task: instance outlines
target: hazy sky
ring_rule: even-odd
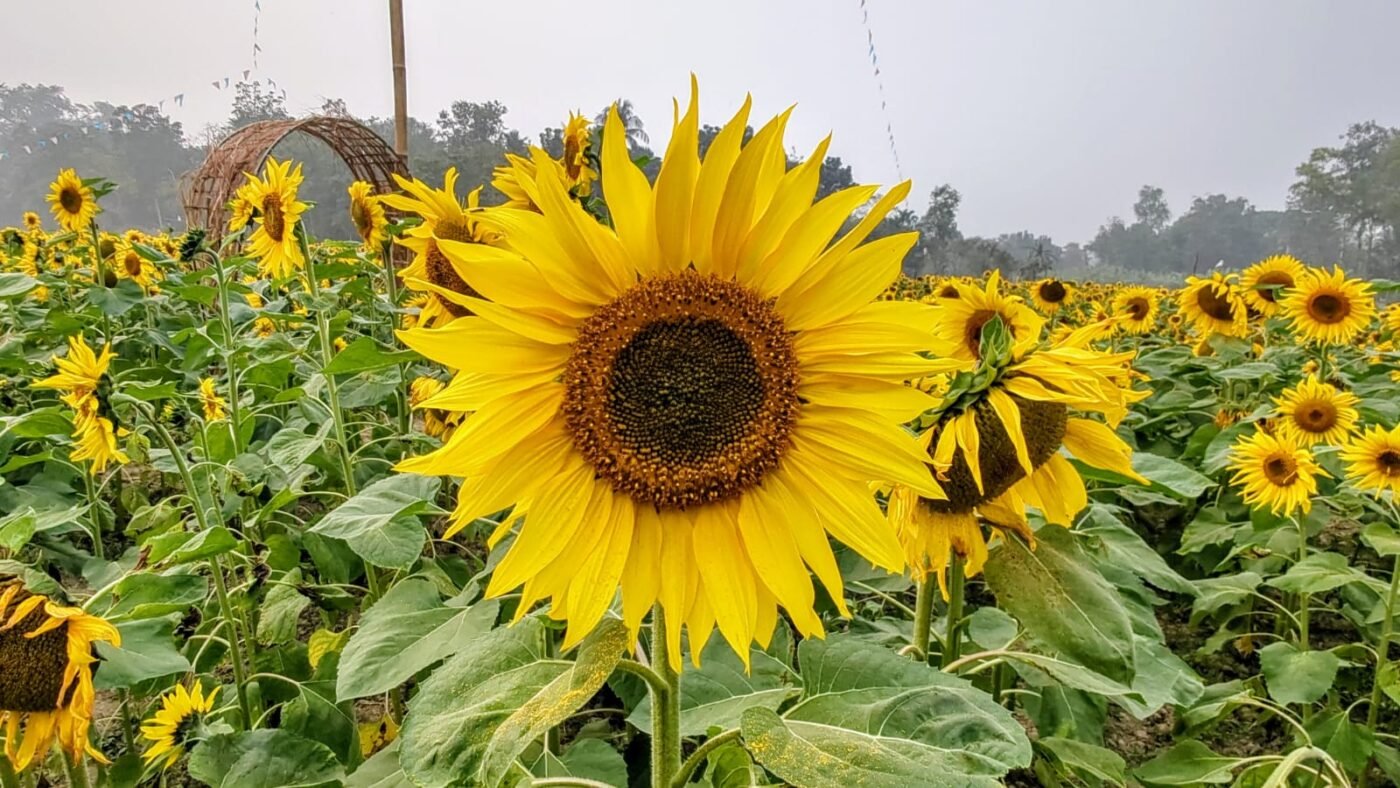
[[[963,192],[962,228],[971,235],[1029,229],[1061,240],[1088,239],[1109,215],[1129,215],[1139,185],[1160,184],[1178,212],[1196,195],[1217,192],[1246,196],[1262,207],[1281,207],[1295,167],[1313,147],[1329,144],[1354,120],[1400,125],[1400,58],[1393,44],[1400,13],[1397,0],[1015,0],[935,2],[867,0],[903,174],[915,181],[911,206],[922,211],[929,190],[946,181]],[[700,77],[703,120],[719,124],[751,90],[762,118],[796,102],[788,143],[805,154],[827,130],[835,133],[832,152],[844,158],[863,182],[891,183],[896,176],[857,0],[594,0],[590,2],[405,0],[410,113],[429,119],[454,99],[501,99],[511,110],[507,121],[530,137],[574,108],[591,113],[617,95],[633,99],[658,150],[669,132],[670,97],[684,94],[691,70]],[[191,133],[227,115],[231,93],[209,84],[252,67],[254,0],[67,0],[56,2],[3,1],[9,35],[0,51],[0,81],[60,83],[76,101],[152,102],[184,92],[185,107],[165,107]],[[326,97],[343,98],[357,115],[388,115],[392,107],[386,0],[261,0],[257,77],[271,77],[287,90],[289,110],[310,112]]]

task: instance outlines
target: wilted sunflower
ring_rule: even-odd
[[[4,754],[16,770],[23,771],[36,759],[44,759],[55,740],[76,764],[84,753],[106,764],[106,758],[88,740],[95,695],[92,678],[94,664],[93,643],[106,642],[120,646],[120,634],[111,624],[80,609],[62,605],[25,589],[18,578],[0,578],[0,721],[5,733]]]
[[[989,276],[984,289],[973,286],[962,287],[957,298],[940,298],[936,306],[938,316],[930,349],[939,356],[972,363],[978,360],[983,327],[998,316],[1011,336],[1014,356],[1018,358],[1038,343],[1045,320],[1017,297],[1000,295],[999,288],[1001,279],[999,270],[993,270]]]
[[[62,228],[67,231],[78,232],[86,230],[91,224],[98,210],[97,202],[92,189],[85,185],[72,168],[61,170],[55,180],[50,186],[50,193],[46,198],[51,211]]]
[[[1119,325],[1127,333],[1135,335],[1146,335],[1154,329],[1159,309],[1156,291],[1149,287],[1137,286],[1126,286],[1113,298],[1112,307],[1113,314],[1121,318]]]
[[[1063,308],[1073,301],[1076,292],[1072,285],[1054,278],[1046,278],[1033,284],[1030,289],[1031,299],[1042,312],[1048,315]]]
[[[41,217],[36,213],[31,211],[27,211],[23,213],[22,219],[25,229],[31,232],[37,231],[42,228]]]
[[[269,156],[261,178],[246,172],[248,191],[243,197],[257,212],[253,219],[257,226],[248,241],[248,253],[258,260],[261,275],[279,279],[287,277],[304,267],[306,262],[294,229],[307,205],[297,199],[297,190],[303,179],[301,164],[293,169],[291,160],[280,162]]]
[[[1302,262],[1288,254],[1271,256],[1248,267],[1242,272],[1240,285],[1245,299],[1249,306],[1264,316],[1273,316],[1279,312],[1280,303],[1287,294],[1306,273],[1306,268]]]
[[[201,379],[199,386],[199,395],[204,417],[207,422],[222,420],[227,417],[226,406],[226,400],[218,394],[215,382],[212,378],[206,377]]]
[[[386,227],[387,219],[380,198],[373,193],[373,185],[363,181],[355,181],[347,188],[350,199],[349,212],[352,221],[365,249],[374,250],[387,239]]]
[[[1305,339],[1325,344],[1344,344],[1351,341],[1368,326],[1375,313],[1375,306],[1370,284],[1360,279],[1348,279],[1339,265],[1330,273],[1321,268],[1308,271],[1282,301],[1282,313],[1292,321],[1292,328]]]
[[[1359,415],[1356,409],[1359,399],[1351,392],[1340,391],[1330,383],[1322,382],[1313,374],[1294,387],[1286,390],[1275,401],[1278,407],[1277,431],[1299,446],[1310,447],[1320,443],[1340,445],[1344,443],[1355,428]]]
[[[484,299],[468,299],[475,314],[442,327],[401,332],[404,343],[459,373],[428,406],[472,414],[441,450],[400,464],[404,471],[465,476],[449,533],[514,504],[526,516],[513,543],[494,570],[487,593],[494,597],[524,586],[517,616],[549,598],[551,617],[567,621],[566,648],[595,628],[621,585],[624,622],[635,631],[654,602],[665,610],[666,638],[676,668],[683,623],[694,658],[715,627],[744,660],[752,642],[768,643],[781,605],[804,636],[822,634],[809,567],[844,613],[841,579],[827,537],[831,535],[886,571],[903,568],[902,550],[869,489],[871,480],[905,483],[930,498],[940,495],[916,441],[899,426],[932,402],[903,382],[943,366],[917,355],[927,336],[931,308],[916,303],[872,302],[896,278],[913,233],[861,243],[909,190],[907,182],[886,193],[839,237],[851,213],[873,198],[875,186],[845,188],[813,206],[826,144],[789,171],[782,138],[789,112],[777,116],[743,145],[751,101],[716,135],[703,161],[698,157],[699,107],[694,91],[685,114],[678,118],[654,187],[630,158],[617,110],[609,112],[602,143],[603,184],[614,226],[600,224],[569,196],[561,166],[545,161],[527,185],[539,198],[540,213],[509,207],[486,209],[480,221],[504,233],[511,249],[441,240],[442,249]],[[495,546],[513,526],[509,519],[489,539]]]
[[[458,175],[455,166],[445,172],[443,189],[436,189],[417,179],[409,180],[395,174],[396,181],[408,195],[394,194],[381,195],[380,201],[394,209],[415,214],[422,218],[422,224],[407,231],[397,242],[415,252],[415,259],[402,271],[401,276],[408,287],[429,294],[429,299],[418,315],[418,325],[436,325],[473,313],[468,307],[469,297],[479,296],[463,279],[454,263],[441,252],[440,242],[487,243],[494,241],[494,234],[480,224],[471,212],[477,210],[481,188],[474,190],[468,195],[465,209],[456,196],[455,187]]]
[[[1287,516],[1300,509],[1305,513],[1311,509],[1311,498],[1317,491],[1316,475],[1326,473],[1320,469],[1310,451],[1285,438],[1258,431],[1236,443],[1232,450],[1230,468],[1235,471],[1232,482],[1240,487],[1244,502],[1249,505],[1267,507],[1275,514]]]
[[[213,709],[219,689],[215,687],[206,696],[199,682],[195,680],[193,692],[180,684],[161,698],[161,706],[149,721],[142,724],[141,737],[151,743],[142,756],[146,763],[157,763],[163,768],[168,768],[176,763],[185,751],[189,743],[200,736],[199,728],[203,725],[204,719]]]
[[[1347,476],[1358,490],[1374,492],[1378,497],[1385,489],[1400,495],[1400,426],[1387,430],[1379,426],[1373,425],[1342,449],[1341,456],[1347,467]]]
[[[161,272],[153,262],[145,258],[130,242],[124,240],[118,243],[108,263],[119,279],[130,279],[145,290],[150,290],[162,277]]]
[[[1236,283],[1231,278],[1216,272],[1208,278],[1188,277],[1186,286],[1177,297],[1182,314],[1207,338],[1213,333],[1236,337],[1245,336],[1248,330],[1248,317],[1247,306]]]

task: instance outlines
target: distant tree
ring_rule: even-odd
[[[961,200],[961,194],[949,184],[941,184],[930,193],[929,205],[919,223],[919,229],[933,242],[946,242],[961,239],[962,235],[957,224],[957,213]]]
[[[1297,168],[1298,179],[1290,189],[1290,208],[1306,215],[1310,226],[1325,233],[1331,223],[1346,236],[1337,256],[1373,273],[1396,273],[1400,256],[1400,129],[1383,127],[1372,121],[1351,125],[1342,139],[1342,146],[1314,148],[1307,161]]]
[[[625,130],[629,148],[649,144],[649,137],[644,129],[644,123],[636,113],[632,103],[629,99],[618,98],[615,102],[602,109],[595,117],[595,122],[600,128],[605,126],[609,111],[612,106],[616,105],[620,119]]]
[[[229,120],[227,124],[229,132],[258,121],[274,119],[283,119],[291,117],[287,111],[281,94],[270,89],[266,90],[260,82],[239,82],[235,87],[235,95]]]
[[[851,167],[843,162],[840,157],[828,156],[823,161],[816,198],[820,199],[833,193],[849,187],[855,185]]]
[[[1145,184],[1139,191],[1138,200],[1135,204],[1133,210],[1138,223],[1144,225],[1153,232],[1161,232],[1171,220],[1171,211],[1165,199],[1163,189]]]

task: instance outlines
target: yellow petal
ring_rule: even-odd
[[[652,189],[644,173],[633,163],[627,144],[626,135],[615,107],[611,107],[604,126],[601,158],[603,183],[610,213],[620,241],[635,267],[647,274],[655,273],[659,252]],[[664,161],[670,163],[671,155],[669,149]]]
[[[734,505],[721,503],[703,506],[698,510],[692,544],[697,567],[703,582],[706,594],[722,635],[747,666],[757,617],[757,601],[754,575],[736,531]]]
[[[674,127],[656,182],[655,193],[655,246],[659,244],[659,255],[653,252],[662,272],[679,272],[691,263],[691,227],[694,196],[701,165],[698,153],[699,138],[698,83],[692,74],[690,98],[686,113]],[[650,202],[645,208],[652,214]],[[608,165],[604,162],[605,179]]]
[[[965,462],[968,466],[972,477],[979,492],[984,492],[980,462],[980,437],[976,423],[974,410],[968,410],[957,416],[952,425]]]
[[[592,467],[580,457],[574,457],[553,484],[543,489],[533,504],[516,540],[494,571],[486,592],[487,596],[495,597],[513,590],[541,571],[558,557],[575,534],[587,515],[588,504],[596,484]]]
[[[794,536],[788,525],[786,515],[773,516],[776,502],[772,491],[762,486],[751,491],[741,499],[738,520],[739,531],[751,563],[764,568],[758,579],[787,610],[799,632],[805,636],[821,633],[823,629],[820,618],[813,609],[815,596],[813,587]]]
[[[744,103],[735,115],[717,134],[707,150],[695,184],[690,229],[692,259],[697,270],[703,273],[714,272],[712,248],[720,206],[735,162],[739,155],[743,136],[752,104],[752,96],[746,96]]]
[[[1001,423],[1013,446],[1018,462],[1028,475],[1034,471],[1023,431],[1020,411],[1012,397],[1002,389],[993,388],[988,391],[987,400]]]
[[[1090,465],[1108,470],[1135,480],[1144,485],[1149,485],[1150,481],[1143,477],[1134,470],[1131,463],[1132,449],[1112,430],[1105,425],[1089,419],[1070,418],[1067,422],[1063,445],[1075,457]]]

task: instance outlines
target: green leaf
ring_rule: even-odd
[[[315,435],[306,435],[303,429],[292,427],[284,428],[271,437],[264,448],[270,463],[287,474],[291,474],[322,446],[331,426],[327,421]]]
[[[173,640],[174,618],[163,618],[124,622],[116,625],[121,637],[121,648],[104,642],[96,643],[96,649],[104,661],[94,675],[94,686],[100,690],[127,688],[148,680],[190,671],[190,664],[177,648]]]
[[[624,786],[628,784],[627,766],[622,756],[611,746],[599,739],[582,739],[571,744],[559,758],[571,776],[594,780],[613,786]]]
[[[1134,775],[1145,783],[1156,785],[1179,785],[1224,784],[1231,782],[1233,769],[1239,759],[1219,755],[1197,740],[1187,740],[1176,745],[1134,770]]]
[[[1168,704],[1175,706],[1189,706],[1197,701],[1204,692],[1204,684],[1194,670],[1164,644],[1138,634],[1135,638],[1135,659],[1136,671],[1131,688],[1143,699],[1142,704],[1130,697],[1117,698],[1137,719],[1144,719]]]
[[[937,788],[973,788],[999,786],[1001,781],[991,775],[971,775],[948,769],[943,762],[948,759],[940,751],[906,739],[869,735],[829,725],[785,720],[768,708],[750,708],[741,717],[741,730],[746,749],[765,768],[786,782],[806,788],[904,788],[915,785]]]
[[[169,399],[178,396],[178,390],[174,382],[165,383],[133,384],[124,385],[121,390],[122,394],[138,400],[149,402],[164,399]]]
[[[1133,468],[1141,475],[1153,482],[1154,488],[1159,488],[1185,499],[1194,500],[1207,490],[1216,486],[1214,481],[1177,461],[1151,453],[1135,452],[1132,459]]]
[[[544,626],[540,618],[529,618],[513,626],[492,631],[469,643],[425,681],[410,707],[402,732],[400,759],[405,772],[415,783],[438,786],[477,786],[491,788],[499,785],[531,742],[575,712],[601,688],[629,645],[626,627],[617,619],[606,617],[580,645],[575,662],[548,658],[540,654]]]
[[[1158,588],[1177,593],[1192,595],[1196,593],[1195,587],[1185,578],[1169,567],[1165,560],[1132,529],[1123,523],[1114,513],[1112,508],[1099,504],[1092,504],[1086,516],[1078,527],[1078,531],[1098,537],[1103,543],[1111,559]]]
[[[333,685],[329,680],[297,683],[298,696],[285,705],[279,727],[325,745],[335,753],[339,761],[347,765],[353,765],[361,759],[355,721],[352,715],[336,704]]]
[[[745,749],[740,744],[731,744],[719,748],[711,753],[707,761],[705,774],[701,784],[716,788],[749,788],[763,784],[763,770],[758,767]]]
[[[159,575],[142,573],[130,575],[118,583],[112,595],[118,600],[107,618],[147,618],[163,616],[176,612],[184,612],[191,606],[202,602],[208,593],[208,581],[203,576],[183,574]]]
[[[1295,644],[1279,641],[1270,644],[1258,651],[1261,667],[1269,694],[1273,699],[1283,704],[1302,703],[1311,703],[1321,698],[1331,688],[1342,661],[1329,651],[1300,651]]]
[[[1109,697],[1123,697],[1133,694],[1132,688],[1075,663],[1057,657],[1033,652],[1018,651],[1009,653],[1007,657],[1026,681],[1034,686],[1045,686],[1049,680],[1074,689]],[[1139,702],[1146,702],[1139,698]]]
[[[416,518],[419,513],[431,509],[440,483],[439,478],[405,474],[398,474],[376,481],[329,513],[310,530],[316,533],[344,540],[361,558],[374,565],[389,568],[408,569],[418,557],[426,540],[426,531]]]
[[[980,607],[968,617],[968,633],[972,640],[984,650],[1006,648],[1016,637],[1020,631],[1019,625],[1013,617],[996,607]]]
[[[415,788],[400,767],[398,754],[400,742],[396,740],[364,762],[344,781],[345,788]]]
[[[308,788],[340,784],[344,772],[332,751],[326,746],[281,729],[264,729],[254,731],[216,735],[195,747],[189,759],[188,768],[191,776],[214,788]]]
[[[1061,655],[1115,681],[1125,683],[1132,681],[1134,648],[1130,621],[1117,592],[1080,553],[1069,530],[1050,526],[1038,531],[1038,546],[1033,550],[1017,539],[1007,539],[993,551],[984,569],[985,580],[1003,609],[1015,616],[1033,639]]]
[[[1320,715],[1305,723],[1306,730],[1314,745],[1321,747],[1354,773],[1360,773],[1374,753],[1376,741],[1374,732],[1349,720],[1345,712],[1337,710]]]
[[[73,506],[63,509],[36,512],[32,506],[27,506],[20,510],[0,518],[0,546],[12,552],[16,552],[27,543],[35,534],[59,528],[79,521],[87,511],[87,506]]]
[[[728,644],[718,639],[712,639],[702,651],[701,668],[684,670],[680,675],[681,736],[702,736],[712,727],[727,729],[737,727],[741,713],[746,707],[759,706],[776,710],[784,701],[799,694],[798,680],[782,662],[759,650],[751,649],[751,669],[747,674],[743,663]],[[627,722],[648,735],[652,732],[651,702],[649,695],[628,718]]]
[[[420,357],[416,352],[408,350],[387,352],[380,349],[377,343],[370,337],[360,337],[352,342],[343,350],[336,354],[323,371],[328,374],[348,374],[380,369],[418,360]]]
[[[257,629],[257,635],[260,642],[271,644],[279,644],[287,642],[295,638],[301,613],[312,601],[299,592],[296,585],[301,582],[301,570],[294,570],[285,575],[281,580],[269,589],[261,606]]]
[[[1219,509],[1205,508],[1186,526],[1182,534],[1180,547],[1176,552],[1180,555],[1188,555],[1218,544],[1233,543],[1237,535],[1248,528],[1248,523],[1230,523]]]
[[[1036,744],[1052,754],[1062,765],[1076,772],[1117,785],[1125,785],[1126,762],[1117,753],[1096,745],[1071,739],[1051,736],[1038,739]]]
[[[169,558],[170,565],[178,565],[206,559],[232,551],[237,547],[237,542],[232,533],[225,526],[219,525],[197,533],[172,553]]]
[[[445,607],[433,583],[420,578],[411,578],[395,585],[364,614],[359,626],[342,653],[337,680],[337,697],[345,700],[384,693],[398,686],[420,671],[455,653],[492,628],[498,613],[498,604],[495,600],[482,601],[470,607]]]
[[[10,273],[0,273],[0,298],[10,298],[23,295],[38,286],[38,280],[18,271]]]
[[[1400,534],[1387,524],[1376,522],[1368,525],[1364,528],[1361,535],[1364,542],[1382,556],[1391,556],[1400,555]]]
[[[92,286],[87,292],[88,301],[98,307],[102,312],[110,317],[120,316],[145,300],[145,295],[141,287],[130,280],[120,280],[114,287],[109,288],[98,285]]]
[[[1400,705],[1400,662],[1388,661],[1381,666],[1377,676],[1377,680],[1384,694],[1390,698],[1395,704]]]
[[[1250,597],[1254,590],[1264,581],[1259,574],[1252,572],[1244,572],[1239,574],[1200,580],[1194,582],[1199,593],[1193,603],[1192,614],[1193,620],[1200,616],[1213,612],[1221,608],[1239,603]]]
[[[21,438],[39,438],[57,435],[69,435],[73,430],[74,425],[63,409],[56,407],[34,409],[21,415],[0,417],[0,438],[9,433]]]
[[[1308,554],[1304,559],[1294,564],[1284,575],[1269,579],[1265,584],[1292,593],[1317,593],[1329,590],[1355,582],[1367,582],[1371,579],[1363,573],[1349,566],[1346,557],[1342,554],[1330,552]]]

